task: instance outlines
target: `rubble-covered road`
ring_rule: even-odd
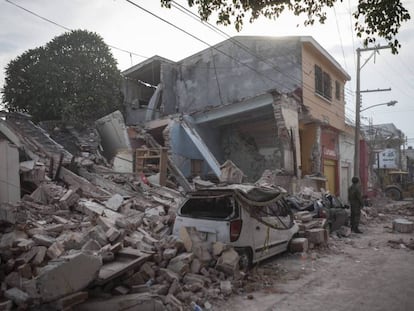
[[[414,237],[414,233],[396,233],[392,231],[392,219],[406,217],[413,220],[414,203],[399,205],[395,203],[384,208],[379,208],[380,215],[371,216],[367,223],[363,226],[364,234],[358,235],[353,233],[348,237],[338,238],[332,234],[328,249],[314,250],[316,257],[312,265],[311,250],[305,260],[299,254],[284,254],[262,264],[255,268],[257,278],[266,281],[263,283],[257,282],[257,288],[262,286],[261,290],[242,293],[233,297],[220,306],[219,310],[305,310],[309,311],[316,310],[370,310],[388,310],[408,311],[414,309]]]

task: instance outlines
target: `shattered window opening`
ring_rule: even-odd
[[[180,211],[180,215],[190,217],[196,218],[217,219],[228,220],[239,216],[238,207],[233,197],[231,196],[217,196],[215,197],[202,197],[192,198],[188,199],[182,207]]]
[[[264,224],[274,229],[282,229],[282,230],[290,228],[293,226],[293,216],[292,212],[287,204],[285,200],[280,200],[265,206],[249,206],[249,212],[251,216]]]

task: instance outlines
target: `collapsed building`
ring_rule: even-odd
[[[81,130],[47,121],[40,126],[33,123],[29,116],[19,113],[6,113],[0,121],[0,151],[2,168],[0,172],[1,261],[3,308],[9,308],[13,303],[21,308],[29,306],[56,307],[65,310],[75,306],[78,310],[133,308],[137,302],[151,310],[180,310],[191,302],[230,295],[234,290],[233,285],[242,281],[243,275],[238,269],[238,254],[222,244],[210,246],[200,243],[195,232],[183,232],[182,241],[170,235],[176,209],[184,193],[193,190],[195,181],[202,184],[204,180],[232,183],[259,181],[264,184],[279,185],[294,193],[303,184],[343,194],[342,182],[350,180],[349,130],[344,121],[344,84],[350,77],[323,48],[310,37],[267,38],[263,37],[235,37],[176,63],[156,56],[125,71],[126,122],[121,112],[116,111],[96,121],[95,125]],[[310,230],[319,225],[304,213],[303,230]],[[84,264],[87,271],[74,269]],[[237,48],[240,44],[248,50]]]
[[[349,185],[353,161],[348,143],[352,138],[352,130],[345,122],[344,86],[350,77],[334,59],[311,37],[300,36],[279,38],[259,37],[234,37],[175,63],[157,55],[124,71],[124,91],[127,110],[126,124],[131,125],[143,125],[157,140],[161,145],[168,146],[172,158],[185,177],[200,175],[218,175],[220,165],[229,159],[244,172],[246,181],[257,180],[266,169],[281,170],[294,177],[313,176],[318,188],[323,187],[346,200],[346,188],[341,185]]]

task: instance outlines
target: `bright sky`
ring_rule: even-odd
[[[7,64],[26,50],[44,45],[54,37],[62,34],[66,31],[52,22],[70,29],[84,29],[96,32],[101,35],[107,44],[133,53],[132,54],[112,48],[113,55],[117,59],[119,68],[124,70],[154,55],[158,55],[176,61],[209,47],[195,38],[213,45],[227,39],[175,8],[169,9],[161,8],[159,0],[131,0],[137,4],[181,28],[192,35],[192,37],[123,0],[0,0],[0,88],[4,82],[4,69]],[[392,55],[389,49],[382,50],[369,60],[372,52],[361,52],[361,66],[365,63],[361,71],[361,90],[393,89],[387,92],[364,93],[362,97],[362,108],[395,100],[399,102],[393,107],[381,106],[368,109],[362,113],[361,124],[370,124],[393,123],[408,137],[408,145],[414,146],[414,61],[412,55],[414,48],[414,0],[403,0],[404,5],[409,11],[412,18],[409,22],[404,24],[398,37],[402,47],[398,55]],[[349,13],[355,10],[356,0],[344,0],[338,2],[333,9],[328,9],[328,21],[323,25],[303,26],[303,19],[287,13],[275,21],[262,18],[251,24],[246,21],[243,31],[237,33],[232,26],[219,28],[230,36],[241,35],[260,35],[273,36],[310,35],[323,46],[353,78],[346,86],[346,117],[355,120],[356,48],[362,48],[361,41],[357,38],[352,28],[354,21]],[[46,21],[10,3],[11,2],[51,21]],[[175,0],[187,8],[185,0]]]

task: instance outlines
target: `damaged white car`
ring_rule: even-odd
[[[180,227],[194,227],[199,231],[202,238],[206,241],[214,242],[219,241],[232,246],[239,254],[241,258],[240,262],[241,266],[247,267],[254,263],[285,251],[288,247],[289,242],[299,229],[295,222],[293,213],[285,199],[286,193],[272,188],[266,188],[237,184],[224,187],[217,187],[194,191],[189,194],[178,210],[173,229],[173,234],[179,236]]]

